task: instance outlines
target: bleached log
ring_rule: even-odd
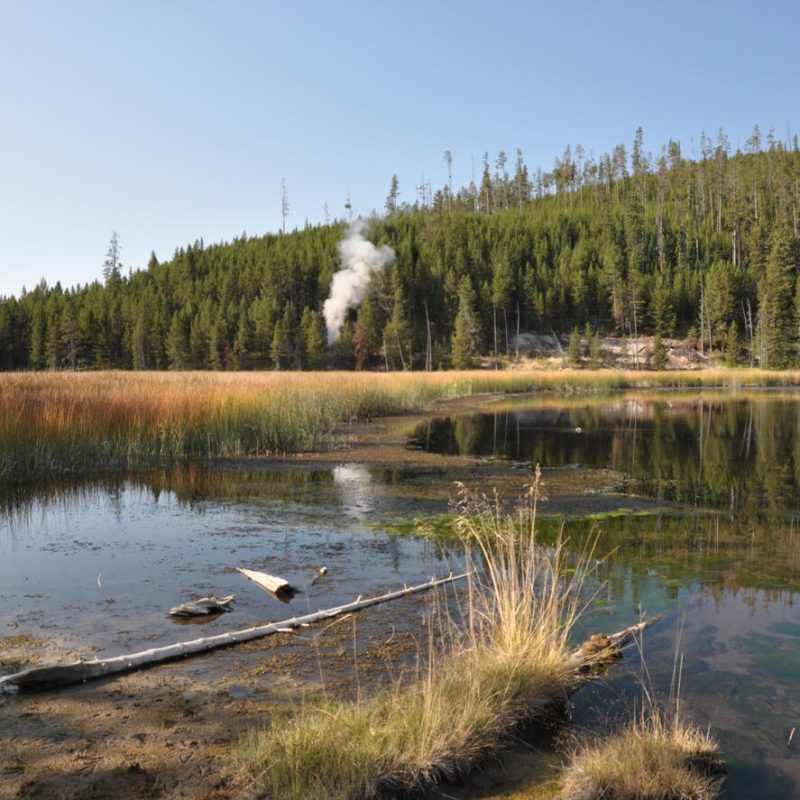
[[[285,579],[262,572],[257,571],[244,568],[237,567],[236,570],[262,588],[272,593],[285,596],[293,593],[294,589]]]
[[[436,580],[432,579],[425,583],[365,599],[359,596],[355,601],[339,606],[284,620],[235,631],[106,659],[100,659],[53,666],[33,667],[17,673],[0,678],[0,692],[33,691],[64,687],[106,676],[130,671],[265,637],[275,633],[298,628],[434,588],[467,577],[469,572]]]

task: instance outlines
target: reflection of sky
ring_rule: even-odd
[[[629,650],[624,664],[611,671],[607,686],[594,686],[579,702],[578,726],[592,726],[597,703],[608,703],[616,715],[627,716],[635,705],[642,706],[642,683],[662,701],[666,701],[675,682],[676,657],[679,664],[682,707],[689,717],[702,728],[710,727],[719,741],[730,770],[723,795],[730,800],[750,800],[755,797],[768,797],[772,800],[798,800],[800,793],[789,785],[793,779],[800,788],[800,754],[785,746],[791,728],[800,728],[800,595],[789,591],[726,587],[723,583],[686,583],[674,592],[675,578],[645,572],[643,566],[619,566],[613,590],[605,588],[596,612],[590,612],[582,624],[586,633],[616,629],[632,622],[641,607],[645,616],[660,614],[662,619],[644,635],[643,649],[646,671],[643,675],[637,650]]]
[[[334,484],[339,488],[343,512],[351,514],[357,518],[362,518],[374,510],[374,488],[369,470],[361,464],[342,464],[334,467],[332,471]]]
[[[156,495],[127,485],[112,491],[97,489],[54,501],[34,502],[24,513],[0,518],[0,637],[24,633],[83,656],[116,655],[256,624],[351,601],[359,594],[366,596],[417,583],[451,570],[432,547],[411,537],[402,539],[352,521],[355,510],[366,513],[365,471],[346,467],[337,470],[337,485],[346,493],[352,513],[342,515],[338,503],[326,508],[298,492],[293,502],[246,505],[210,501],[188,505],[166,490]],[[213,593],[219,595],[236,594],[233,611],[188,632],[168,619],[167,610],[182,601]],[[302,591],[288,607],[233,571],[239,565],[283,576]],[[321,565],[328,568],[327,579],[311,583]]]

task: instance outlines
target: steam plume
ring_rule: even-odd
[[[323,307],[329,346],[337,342],[348,311],[359,307],[365,298],[371,278],[393,262],[396,254],[391,247],[384,245],[378,248],[363,236],[367,226],[363,221],[357,220],[351,224],[344,239],[337,244],[342,268],[333,275],[330,294]]]

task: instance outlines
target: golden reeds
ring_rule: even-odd
[[[105,372],[101,373],[7,373],[0,375],[0,482],[148,467],[183,460],[211,460],[317,449],[338,426],[351,419],[420,410],[438,399],[490,392],[527,392],[552,390],[568,394],[617,389],[692,386],[799,385],[800,373],[747,370],[709,370],[698,372],[639,372],[552,370],[546,371],[403,373],[210,373]]]
[[[717,796],[723,768],[718,756],[716,741],[710,735],[682,721],[678,712],[648,708],[636,719],[610,738],[587,745],[576,751],[564,774],[564,784],[560,797],[564,800],[600,800],[605,797],[620,800],[711,800]]]

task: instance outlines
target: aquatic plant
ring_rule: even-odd
[[[348,702],[330,700],[302,706],[293,718],[273,721],[266,730],[249,736],[240,748],[239,757],[259,787],[270,796],[286,798],[373,798],[384,792],[409,792],[423,789],[443,779],[459,776],[497,747],[519,722],[546,718],[559,708],[575,679],[576,665],[569,648],[569,635],[580,610],[580,587],[586,570],[582,560],[567,581],[561,547],[541,549],[535,541],[535,484],[526,505],[515,517],[502,514],[496,504],[470,501],[464,505],[456,527],[467,550],[475,555],[475,571],[463,598],[462,612],[456,620],[442,608],[432,624],[438,644],[431,642],[424,667],[372,696]]]

